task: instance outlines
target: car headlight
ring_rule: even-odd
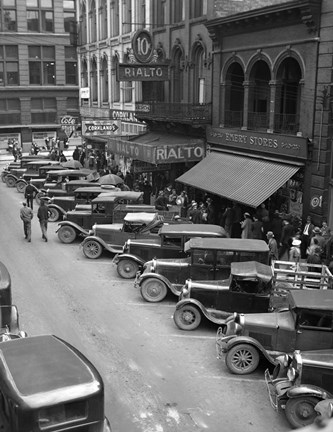
[[[129,249],[129,241],[126,241],[123,247],[123,253],[126,253]]]
[[[157,266],[157,262],[155,258],[154,258],[151,263],[151,272],[155,273],[156,271]]]

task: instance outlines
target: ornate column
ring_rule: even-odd
[[[267,131],[268,133],[272,133],[274,132],[275,118],[276,98],[277,81],[273,80],[271,80],[270,82],[269,80],[270,92],[269,115],[269,127]]]
[[[250,92],[251,82],[249,81],[245,81],[243,82],[244,92],[244,96],[243,115],[243,124],[241,129],[243,130],[247,130],[248,128],[248,120],[249,102]]]

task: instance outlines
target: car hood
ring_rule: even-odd
[[[152,272],[159,273],[162,269],[166,270],[165,269],[169,268],[176,272],[180,269],[186,267],[190,266],[190,258],[181,258],[177,259],[162,259],[152,260],[145,263],[144,269],[144,273],[147,273]]]
[[[284,329],[289,330],[294,327],[294,320],[292,314],[289,310],[278,312],[258,313],[252,314],[244,314],[244,327],[245,333],[248,329],[260,327],[267,329],[267,328],[276,329]]]
[[[156,238],[142,239],[129,240],[128,243],[131,246],[145,246],[150,245],[153,247],[159,247],[161,246],[161,242],[160,237]]]
[[[303,351],[301,352],[303,365],[304,364],[309,364],[316,365],[323,364],[330,365],[330,367],[333,367],[333,349],[327,349],[325,350]]]
[[[98,236],[99,234],[103,234],[111,232],[118,232],[122,230],[123,226],[123,224],[121,223],[115,223],[111,224],[101,224],[95,225],[93,226],[94,234]]]

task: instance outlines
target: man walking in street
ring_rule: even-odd
[[[28,180],[28,183],[25,189],[25,197],[27,201],[27,206],[33,209],[33,204],[34,192],[34,188],[31,184],[30,180]]]
[[[39,210],[38,208],[37,217],[38,217],[42,233],[42,240],[43,238],[46,243],[48,241],[47,236],[47,231],[48,219],[51,213],[48,207],[43,200],[41,200]]]
[[[20,210],[20,218],[22,219],[23,223],[25,238],[29,242],[31,242],[31,221],[33,218],[33,212],[31,208],[27,207],[27,204],[24,202],[22,202],[22,206],[23,206]]]

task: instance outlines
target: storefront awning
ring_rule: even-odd
[[[177,179],[177,181],[191,186],[229,199],[253,207],[257,207],[275,192],[299,170],[299,166],[291,165],[253,158],[224,153],[213,152],[192,168]]]

